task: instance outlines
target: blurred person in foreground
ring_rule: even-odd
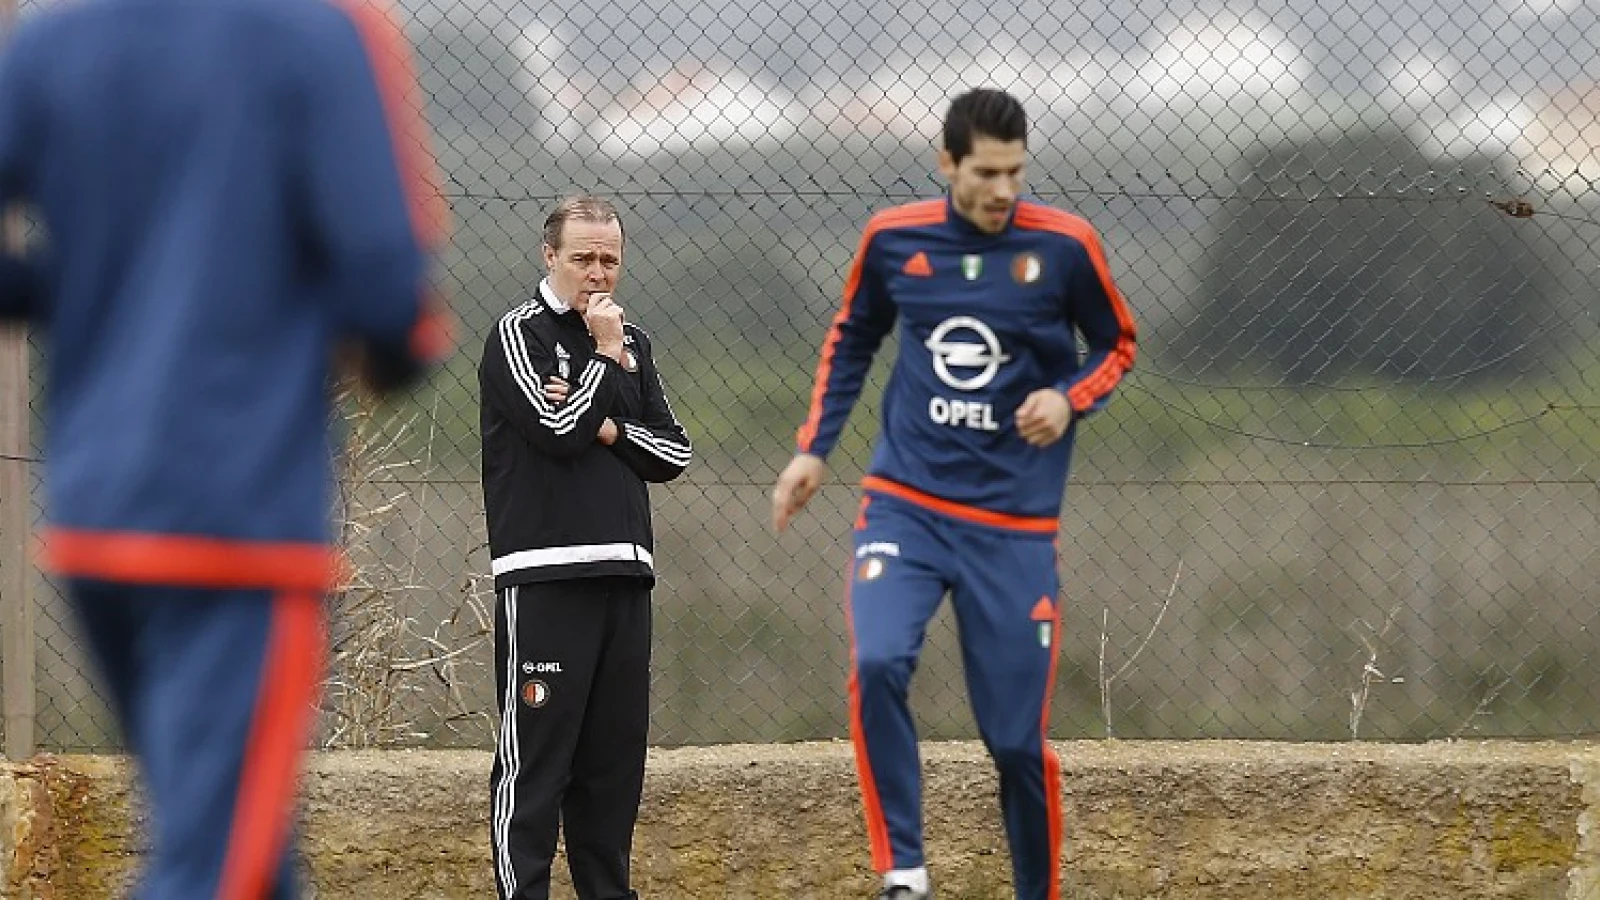
[[[924,900],[932,895],[923,849],[920,760],[907,692],[929,622],[948,592],[954,605],[969,693],[979,733],[999,772],[1000,802],[1011,853],[1015,894],[1022,900],[1059,898],[1060,806],[1059,763],[1046,734],[1060,629],[1056,540],[1074,433],[1081,418],[1103,407],[1135,356],[1135,324],[1111,277],[1098,235],[1084,219],[1021,197],[1028,154],[1026,111],[1009,93],[979,88],[957,97],[948,108],[937,165],[950,185],[946,197],[896,206],[869,219],[845,284],[843,304],[824,340],[809,413],[798,434],[798,451],[772,490],[773,527],[782,532],[814,495],[883,337],[900,321],[899,351],[882,403],[883,421],[855,525],[847,608],[851,636],[850,719],[873,865],[883,875],[882,900]]]
[[[495,666],[499,730],[490,780],[492,857],[500,900],[547,900],[559,829],[564,837],[569,870],[578,900],[620,900],[638,897],[631,887],[630,858],[647,757],[651,633],[651,592],[656,576],[648,484],[672,481],[691,461],[692,445],[668,402],[648,334],[625,318],[614,294],[623,268],[624,230],[616,205],[602,197],[576,196],[559,201],[544,223],[542,257],[547,273],[530,299],[505,314],[488,337],[480,365],[482,477],[495,590]]]
[[[366,2],[345,5],[315,0],[85,0],[22,20],[0,60],[0,208],[31,208],[45,238],[32,253],[12,245],[0,259],[0,319],[34,325],[47,359],[44,566],[62,578],[150,803],[150,856],[135,896],[144,900],[249,900],[296,897],[291,832],[298,769],[311,736],[325,653],[323,599],[340,567],[332,539],[331,391],[337,355],[355,364],[369,387],[386,392],[412,383],[449,350],[448,323],[429,292],[429,258],[443,238],[444,222],[404,37],[386,13]]]

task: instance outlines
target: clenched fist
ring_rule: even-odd
[[[1035,447],[1046,447],[1061,439],[1072,420],[1073,411],[1065,394],[1051,388],[1035,390],[1027,396],[1015,415],[1018,431],[1025,441]]]
[[[610,293],[594,293],[589,296],[587,308],[583,313],[585,323],[596,344],[596,351],[620,363],[623,355],[624,319],[623,309],[614,300]]]

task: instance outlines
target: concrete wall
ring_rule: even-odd
[[[1593,831],[1600,796],[1600,747],[1584,744],[1451,742],[1425,745],[1102,742],[1060,742],[1066,831],[1063,865],[1063,898],[1227,898],[1231,900],[1502,898],[1600,900],[1600,843]],[[653,750],[635,851],[637,887],[646,898],[866,898],[873,891],[849,745],[834,743]],[[343,900],[493,898],[487,852],[486,787],[490,758],[485,752],[391,752],[314,754],[307,769],[303,842],[310,896]],[[0,766],[0,897],[22,900],[97,900],[119,896],[139,861],[140,813],[125,761],[106,757],[41,756],[25,764]],[[1009,865],[999,824],[993,772],[979,745],[925,745],[928,853],[941,900],[1009,898]]]

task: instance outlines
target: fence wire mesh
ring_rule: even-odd
[[[484,334],[538,282],[541,219],[558,196],[581,189],[615,197],[629,227],[621,300],[652,335],[673,402],[697,446],[687,475],[653,491],[658,531],[653,742],[666,745],[843,737],[847,640],[841,603],[848,534],[886,367],[880,364],[831,464],[832,481],[793,530],[776,538],[766,526],[769,489],[805,412],[816,353],[866,216],[885,205],[939,194],[933,148],[945,103],[965,86],[996,85],[1021,96],[1032,117],[1030,191],[1095,223],[1141,327],[1141,359],[1110,409],[1082,429],[1061,530],[1065,638],[1052,710],[1055,737],[1416,740],[1452,736],[1556,737],[1600,732],[1599,339],[1594,311],[1600,274],[1600,13],[1586,0],[1113,1],[1102,5],[689,2],[610,3],[414,0],[406,10],[457,232],[444,266],[465,337],[459,355],[426,391],[393,406],[348,403],[343,515],[356,573],[338,596],[323,741],[334,746],[491,746],[493,723],[490,598],[478,468],[476,363]],[[116,745],[55,587],[38,580],[37,690],[40,745],[66,751]],[[923,738],[972,737],[951,615],[936,618],[912,692]]]

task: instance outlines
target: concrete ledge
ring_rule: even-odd
[[[1600,791],[1600,745],[1455,741],[1426,745],[1115,742],[1061,742],[1066,830],[1063,897],[1264,900],[1524,898],[1528,900],[1600,900],[1600,849],[1594,826]],[[638,887],[648,900],[775,897],[837,900],[871,896],[873,886],[848,743],[664,749],[652,754],[635,856]],[[304,838],[312,896],[342,900],[493,898],[487,851],[487,752],[389,751],[316,754],[307,769]],[[25,764],[0,766],[0,897],[19,900],[97,900],[119,896],[138,861],[139,810],[124,761],[115,758],[42,755]],[[1010,899],[1008,864],[994,797],[995,778],[980,745],[926,744],[928,853],[942,900]]]

